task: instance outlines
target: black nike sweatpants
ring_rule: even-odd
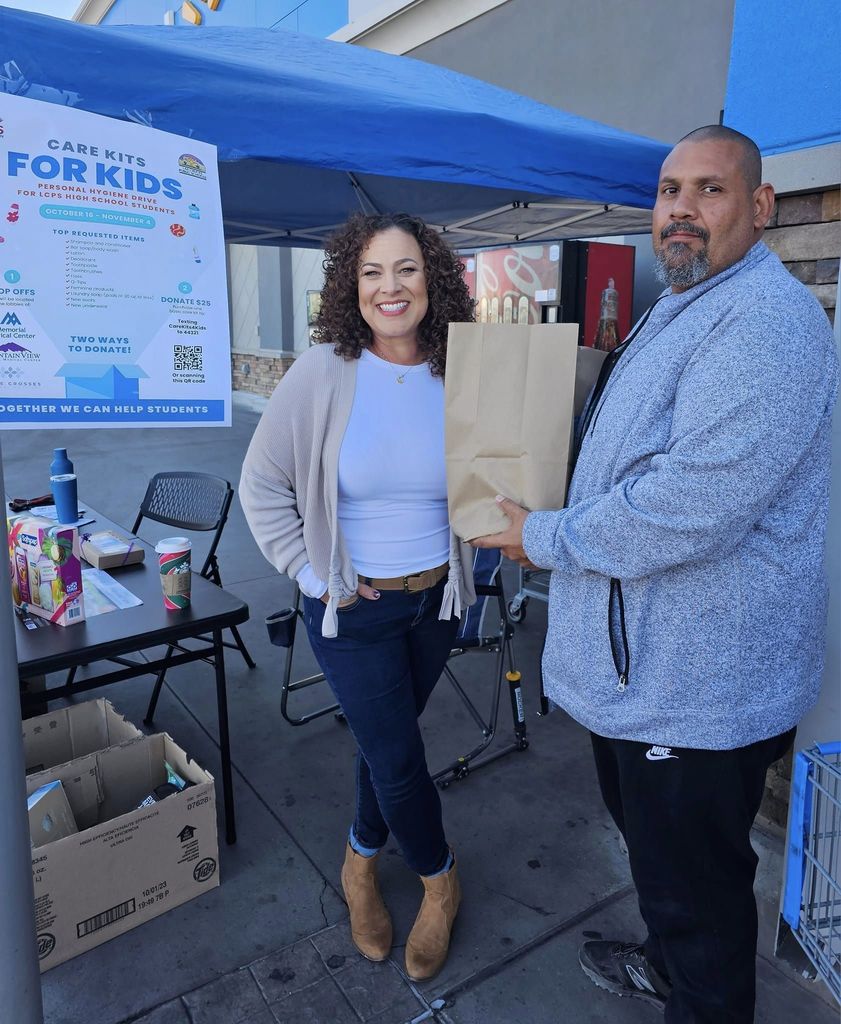
[[[648,936],[645,942],[646,958],[673,986],[665,1010],[666,1024],[750,1024],[754,1021],[757,914],[753,888],[757,859],[748,835],[761,802],[767,768],[787,751],[794,739],[795,730],[738,749],[719,751],[667,747],[591,735],[602,798],[627,843],[632,874]]]

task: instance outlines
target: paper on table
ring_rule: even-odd
[[[94,568],[86,568],[82,570],[83,588],[86,615],[89,617],[116,610],[139,606],[144,602],[136,596],[102,570]]]
[[[58,522],[57,513],[55,504],[33,507],[30,511],[31,515],[48,519]],[[78,521],[73,524],[59,524],[62,525],[75,525],[79,527],[95,522],[95,518],[86,516],[86,510],[80,508]]]

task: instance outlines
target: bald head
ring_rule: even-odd
[[[687,290],[739,261],[759,239],[773,209],[775,195],[771,185],[761,183],[761,159],[757,147],[750,139],[732,129],[715,125],[698,129],[680,140],[667,156],[662,166],[652,224],[657,276],[675,291]]]
[[[740,168],[748,188],[752,191],[759,187],[762,181],[762,160],[760,152],[754,141],[747,136],[731,128],[721,125],[707,125],[694,130],[678,141],[677,146],[684,142],[692,142],[717,141],[729,143],[738,150]]]

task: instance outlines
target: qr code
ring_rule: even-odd
[[[199,346],[175,345],[173,351],[173,368],[177,371],[182,371],[186,370],[199,371],[203,369],[203,347]]]

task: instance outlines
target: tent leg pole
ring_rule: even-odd
[[[25,806],[25,778],[17,663],[11,592],[8,571],[4,568],[0,576],[0,718],[0,890],[3,894],[3,912],[0,916],[0,1005],[4,1019],[21,1024],[44,1024],[34,912],[34,902],[28,822]],[[2,559],[7,559],[8,543],[4,517]],[[2,467],[2,451],[0,451],[0,495],[5,495]]]

